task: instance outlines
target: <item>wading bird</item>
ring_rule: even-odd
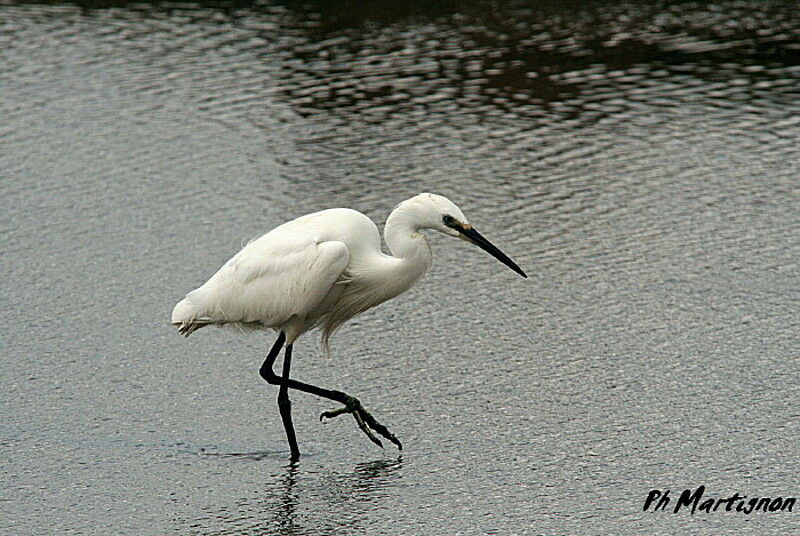
[[[289,378],[293,344],[300,335],[315,327],[321,327],[323,343],[326,347],[332,334],[349,319],[408,290],[421,278],[431,264],[432,252],[422,230],[431,229],[466,241],[478,246],[523,277],[528,277],[515,263],[473,228],[458,207],[445,197],[423,192],[399,204],[386,220],[384,238],[392,255],[383,254],[377,226],[366,215],[351,209],[335,208],[306,215],[285,223],[246,245],[204,284],[186,295],[173,309],[172,322],[185,337],[205,326],[230,324],[249,328],[278,330],[279,334],[260,369],[260,375],[270,384],[279,385],[278,406],[289,444],[292,462],[300,458],[292,418],[288,389],[298,390],[341,403],[343,407],[322,413],[320,420],[348,413],[352,414],[361,430],[377,445],[382,446],[375,432],[402,449],[400,441],[365,409],[358,399],[340,391],[325,389]],[[274,373],[273,365],[284,344],[285,350],[281,376]]]

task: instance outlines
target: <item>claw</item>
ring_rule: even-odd
[[[368,411],[364,409],[359,400],[352,396],[348,396],[344,407],[323,412],[320,416],[321,423],[325,419],[333,418],[346,413],[351,413],[362,431],[375,444],[383,448],[383,443],[374,435],[373,430],[396,445],[399,450],[402,450],[402,444],[388,429],[377,421]]]
[[[334,410],[325,411],[321,413],[320,418],[320,423],[325,419],[330,419],[349,412],[351,411],[346,407],[342,407]]]
[[[364,414],[364,419],[368,425],[382,436],[390,441],[398,447],[398,450],[402,450],[402,445],[400,441],[384,426],[378,422],[365,410],[363,410]]]
[[[370,440],[381,448],[383,448],[382,442],[374,435],[365,422],[361,414],[361,410],[356,410],[352,412],[352,413],[359,427],[367,436]]]

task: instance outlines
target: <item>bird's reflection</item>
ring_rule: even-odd
[[[298,464],[290,464],[282,478],[282,494],[278,503],[279,509],[275,512],[273,526],[281,536],[292,536],[304,534],[319,534],[321,530],[329,534],[353,534],[361,532],[362,513],[370,508],[364,504],[380,501],[386,496],[386,490],[399,474],[402,464],[402,458],[387,460],[382,459],[356,465],[351,472],[332,472],[320,474],[320,481],[304,487],[305,479],[314,475],[299,473]],[[305,498],[311,503],[320,500],[319,510],[304,515],[300,515]],[[305,525],[300,521],[313,519],[313,524]],[[324,515],[317,517],[323,511]]]
[[[333,535],[349,535],[365,533],[366,528],[363,524],[369,512],[390,496],[393,485],[401,477],[402,457],[390,459],[382,459],[358,464],[352,470],[340,471],[315,468],[309,471],[303,463],[287,464],[281,473],[271,476],[271,481],[255,492],[253,496],[237,500],[234,505],[222,505],[214,508],[200,519],[192,521],[193,534],[211,535],[235,533],[246,535],[271,535],[290,536],[326,534]]]
[[[298,466],[298,462],[288,464],[287,470],[282,479],[283,493],[278,504],[279,508],[275,515],[275,520],[274,525],[278,530],[278,534],[287,535],[300,534],[299,527],[296,519],[297,515],[298,494],[295,488],[297,480]]]

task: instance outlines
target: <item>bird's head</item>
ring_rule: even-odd
[[[528,277],[519,266],[478,232],[469,222],[460,209],[451,201],[443,196],[430,193],[422,193],[409,200],[415,205],[416,217],[420,228],[429,228],[450,236],[456,237],[479,247],[493,256],[498,260],[523,277]]]

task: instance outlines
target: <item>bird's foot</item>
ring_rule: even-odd
[[[383,449],[383,443],[377,438],[373,432],[376,432],[396,445],[402,451],[402,445],[398,439],[384,426],[377,421],[361,404],[357,398],[347,395],[347,400],[345,406],[337,409],[323,412],[320,416],[320,421],[348,413],[352,414],[359,427],[371,441]]]

